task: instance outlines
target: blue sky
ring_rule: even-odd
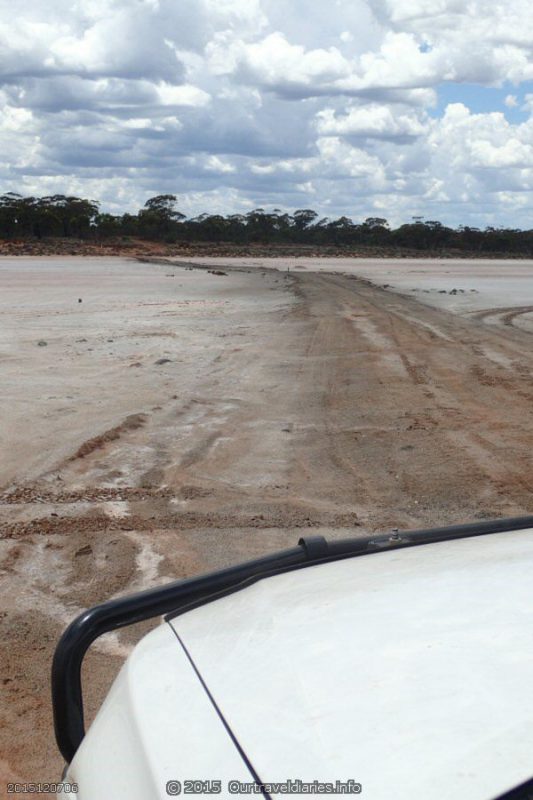
[[[357,221],[379,215],[396,225],[417,215],[451,224],[530,226],[533,183],[533,5],[527,0],[504,4],[491,0],[313,0],[105,0],[34,0],[13,10],[11,2],[0,0],[0,98],[3,110],[0,120],[0,189],[34,194],[71,193],[101,200],[103,209],[117,213],[136,210],[153,194],[170,192],[178,195],[182,212],[243,213],[255,207],[293,209],[311,207],[326,217],[346,215]]]
[[[521,123],[527,120],[531,110],[523,108],[526,94],[533,94],[533,81],[525,81],[517,86],[505,81],[500,87],[485,86],[473,83],[466,83],[444,82],[436,87],[437,101],[435,108],[430,109],[430,114],[437,118],[441,118],[448,103],[462,103],[474,113],[479,114],[498,112],[504,113],[510,123]],[[516,98],[516,106],[506,104],[505,100],[510,97]]]

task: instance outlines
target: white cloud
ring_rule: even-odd
[[[439,151],[440,155],[449,165],[457,170],[465,169],[467,173],[474,169],[533,168],[533,121],[512,125],[501,112],[478,114],[472,114],[464,104],[456,103],[448,106],[442,120],[435,124],[432,132],[429,137],[429,144]]]
[[[217,156],[211,155],[205,160],[204,167],[205,171],[217,174],[223,174],[234,173],[236,170],[235,166],[228,161]]]
[[[349,74],[350,66],[339,50],[333,47],[326,50],[321,48],[307,51],[300,45],[291,44],[281,32],[273,32],[259,42],[247,43],[226,34],[217,35],[207,49],[209,62],[215,74],[223,74],[240,73],[244,79],[261,86],[288,92],[291,87],[315,87],[334,81],[340,77]]]
[[[327,108],[317,113],[317,129],[319,134],[350,137],[365,137],[379,139],[394,139],[399,141],[408,138],[419,137],[427,131],[427,127],[420,115],[410,110],[394,113],[392,109],[388,106],[372,103],[349,108],[346,113],[336,114],[333,108]]]
[[[317,146],[321,160],[325,165],[331,177],[342,178],[367,178],[374,188],[385,186],[385,172],[383,164],[379,158],[371,155],[363,149],[352,146],[336,137],[322,137],[317,140]]]
[[[210,102],[210,95],[200,88],[190,85],[175,86],[163,83],[157,87],[157,92],[160,102],[164,105],[189,106],[204,106]]]
[[[319,211],[363,218],[374,212],[399,222],[415,213],[456,223],[506,222],[530,225],[526,201],[533,187],[533,97],[524,81],[532,79],[531,36],[533,8],[528,0],[504,4],[493,0],[369,0],[290,0],[96,0],[33,0],[13,8],[9,0],[0,0],[0,98],[4,109],[0,121],[1,177],[3,189],[37,192],[66,191],[100,198],[111,209],[134,208],[152,194],[166,191],[180,194],[185,212],[246,210],[255,205],[290,207],[316,206]],[[454,84],[459,99],[463,83],[504,87],[510,93],[489,112],[472,114],[466,101],[443,106],[436,102],[443,83]]]
[[[8,106],[4,106],[2,118],[2,127],[3,131],[8,132],[10,131],[16,133],[27,131],[28,127],[33,120],[33,115],[31,111],[21,108],[15,108]]]
[[[307,159],[283,159],[272,162],[260,164],[261,163],[252,163],[251,168],[252,173],[258,175],[268,175],[283,174],[296,175],[300,177],[312,170],[316,170],[320,165],[320,160],[315,157]]]
[[[260,0],[203,0],[206,18],[210,20],[213,30],[224,29],[238,31],[242,34],[255,34],[268,25],[268,18],[263,12]]]

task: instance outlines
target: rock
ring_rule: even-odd
[[[82,298],[78,298],[78,303],[82,303]]]
[[[43,347],[48,345],[48,342],[44,340],[39,340],[37,344],[39,345],[37,346]]]
[[[85,555],[89,555],[92,554],[92,548],[90,544],[87,545],[82,547],[77,550],[74,555],[77,557]]]
[[[157,365],[162,365],[167,363],[171,363],[171,359],[167,358],[161,358],[155,361],[156,366]]]

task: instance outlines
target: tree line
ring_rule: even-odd
[[[100,211],[100,203],[74,196],[56,195],[41,197],[26,197],[9,191],[0,197],[0,239],[19,239],[61,237],[95,240],[135,237],[172,244],[182,242],[219,242],[243,245],[254,243],[325,245],[347,248],[363,247],[404,248],[435,252],[452,249],[473,252],[494,252],[533,256],[533,230],[487,227],[483,230],[471,226],[448,227],[436,220],[427,220],[414,216],[410,222],[393,229],[383,217],[369,217],[358,223],[346,216],[335,219],[320,217],[313,209],[299,209],[290,214],[279,209],[268,211],[258,208],[245,214],[203,214],[190,218],[179,212],[175,195],[167,194],[151,197],[137,214],[114,215]]]

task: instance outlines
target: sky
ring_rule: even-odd
[[[394,226],[418,216],[450,225],[497,226],[532,228],[533,152],[533,5],[530,0],[289,0],[17,0],[0,0],[0,190],[39,195],[66,193],[100,200],[102,209],[114,213],[135,212],[151,197],[165,192],[177,195],[182,213],[245,213],[254,208],[293,210],[309,207],[332,219],[345,214],[358,223],[370,216],[384,217]]]

